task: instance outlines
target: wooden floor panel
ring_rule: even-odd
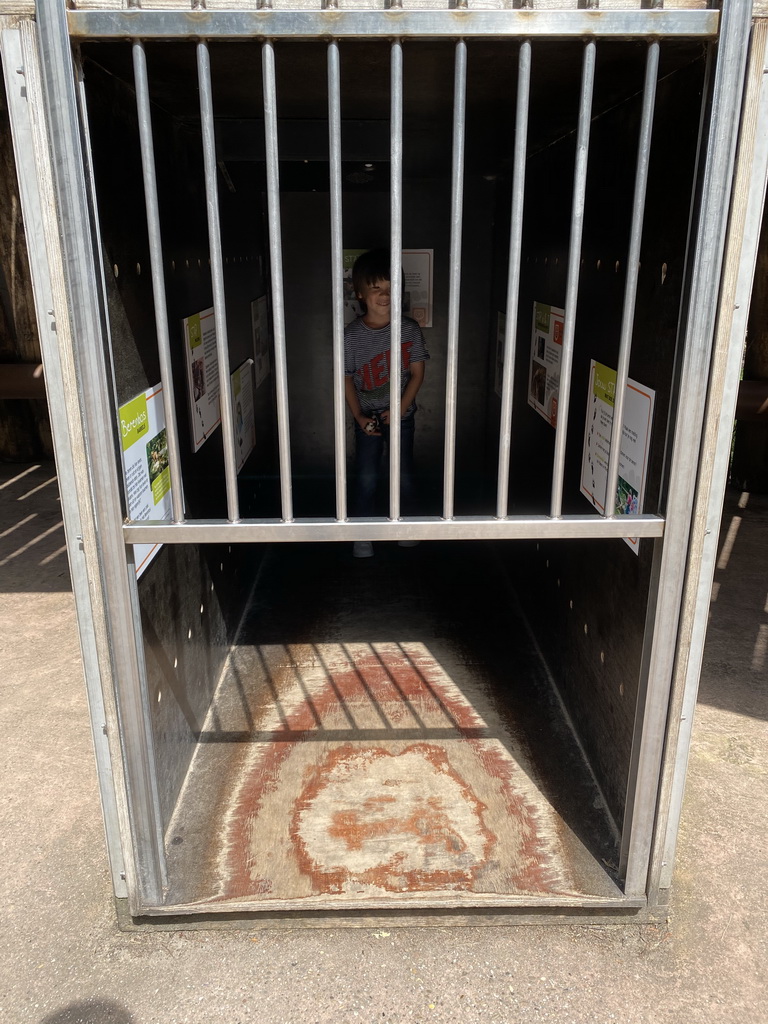
[[[359,566],[308,549],[309,562],[278,552],[260,581],[259,594],[219,691],[168,835],[171,903],[319,906],[401,904],[515,897],[578,899],[584,896],[616,897],[619,893],[607,870],[616,843],[597,792],[542,675],[523,625],[511,611],[510,594],[500,612],[497,574],[463,555],[448,575],[462,590],[449,615],[441,614],[441,602],[410,582],[398,553],[382,559],[361,578]],[[484,615],[477,605],[491,580],[494,599]],[[463,627],[440,635],[453,620]],[[440,576],[439,560],[428,575]],[[448,544],[448,554],[463,554]]]

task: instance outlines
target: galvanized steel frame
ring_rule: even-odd
[[[694,522],[683,612],[668,726],[665,774],[661,787],[649,892],[671,888],[692,732],[719,539],[745,339],[768,183],[768,20],[762,18],[753,25],[750,60],[728,237],[711,384],[707,398],[707,421],[699,481],[694,506]]]
[[[275,10],[268,8],[253,11],[167,10],[144,10],[137,8],[118,11],[71,11],[67,14],[72,40],[99,39],[264,39],[447,38],[634,38],[716,38],[720,13],[714,10],[603,10],[596,9],[562,10],[547,9],[479,10],[468,7],[449,10],[407,10],[393,7],[387,11],[330,9],[315,11]]]
[[[70,323],[72,353],[76,369],[84,437],[88,457],[93,523],[96,535],[96,564],[88,568],[99,575],[103,600],[99,609],[106,622],[107,636],[102,639],[102,655],[110,659],[124,769],[124,794],[128,805],[128,827],[132,843],[132,864],[126,864],[129,900],[136,913],[143,904],[162,904],[166,870],[155,770],[154,744],[149,713],[132,549],[127,549],[122,535],[122,493],[114,435],[103,426],[114,421],[114,403],[110,388],[111,372],[105,355],[106,321],[100,272],[92,235],[92,213],[81,143],[75,78],[63,4],[50,0],[38,4],[37,20],[43,100],[53,156],[53,177],[58,209],[68,307],[63,313]]]
[[[284,330],[281,326],[282,289],[273,39],[328,38],[330,153],[337,172],[341,160],[337,39],[381,37],[392,41],[393,118],[392,265],[398,271],[402,175],[397,159],[402,146],[399,118],[402,100],[402,38],[457,39],[455,111],[462,112],[463,39],[491,36],[521,39],[521,94],[526,97],[531,38],[576,37],[585,39],[585,69],[580,118],[580,154],[586,168],[595,38],[648,38],[649,53],[630,254],[635,259],[641,237],[645,158],[651,130],[658,37],[715,37],[720,20],[715,11],[347,11],[64,11],[63,0],[39,0],[38,21],[44,58],[49,128],[56,157],[63,236],[67,249],[71,317],[82,348],[78,355],[88,436],[93,436],[91,459],[95,512],[101,527],[100,566],[104,579],[114,657],[119,668],[118,695],[137,872],[132,897],[133,910],[162,907],[164,868],[140,635],[136,625],[137,594],[126,545],[143,542],[185,543],[360,539],[657,537],[655,610],[646,633],[646,683],[639,709],[623,858],[627,897],[635,900],[645,891],[667,703],[690,525],[685,486],[695,476],[704,407],[694,385],[705,371],[714,322],[717,280],[733,153],[733,133],[749,17],[748,0],[730,0],[723,16],[710,140],[692,267],[692,294],[701,298],[698,307],[691,301],[681,382],[682,402],[673,449],[673,475],[666,502],[666,524],[662,516],[560,515],[565,434],[559,435],[550,516],[507,516],[504,427],[511,423],[511,397],[507,392],[502,425],[497,516],[453,517],[453,454],[446,451],[444,516],[401,519],[397,485],[392,490],[390,519],[348,520],[344,484],[344,413],[337,381],[335,387],[337,519],[293,519]],[[269,230],[276,350],[282,510],[281,520],[241,520],[239,514],[233,456],[225,428],[228,520],[184,521],[178,494],[171,523],[122,523],[115,448],[98,426],[113,416],[104,352],[105,324],[89,229],[89,198],[79,149],[69,39],[124,38],[133,41],[142,140],[161,356],[164,345],[159,231],[153,224],[157,197],[149,154],[151,141],[142,40],[184,38],[198,41],[202,119],[214,128],[207,59],[207,39],[262,39],[267,147]],[[461,172],[464,142],[461,122],[454,133],[452,204],[452,253],[461,237]],[[569,293],[574,299],[578,281],[581,178],[577,173],[574,195]],[[619,372],[626,376],[636,280],[629,267]],[[340,370],[340,275],[334,275],[334,368]],[[340,197],[332,192],[331,228],[334,251],[341,247]],[[213,276],[221,284],[214,254],[218,234],[215,202],[209,204]],[[392,480],[399,481],[399,430],[395,428],[390,456]],[[447,389],[446,424],[455,426],[455,383]],[[450,331],[456,332],[459,283],[452,282]],[[220,340],[221,379],[228,381],[225,343]],[[397,302],[393,302],[393,352],[397,351]],[[169,396],[170,366],[163,356],[163,383]],[[524,138],[516,153],[517,175],[522,175]],[[210,200],[216,171],[210,166],[205,174]],[[169,400],[166,417],[176,438],[175,413]],[[518,126],[524,125],[528,110],[518,101]],[[517,302],[512,266],[508,294]],[[508,360],[515,341],[507,324]],[[457,339],[452,340],[449,363],[456,358]]]
[[[89,709],[108,854],[115,895],[127,897],[126,873],[132,850],[124,851],[121,834],[128,824],[126,801],[118,801],[115,782],[122,776],[117,728],[110,730],[109,695],[103,684],[108,672],[98,640],[102,610],[99,588],[89,575],[89,566],[94,559],[95,539],[93,512],[89,499],[86,448],[79,419],[79,402],[70,350],[60,342],[66,331],[66,306],[55,220],[49,201],[51,172],[44,126],[41,122],[42,101],[36,38],[32,22],[22,21],[17,28],[0,31],[0,46],[30,270],[45,379],[61,505]]]
[[[699,165],[700,194],[689,245],[687,274],[688,286],[678,339],[682,361],[665,499],[666,524],[664,540],[657,543],[652,587],[646,623],[641,685],[639,693],[620,864],[627,895],[646,893],[672,682],[691,533],[691,496],[695,493],[702,455],[701,444],[706,404],[706,389],[701,383],[708,381],[714,333],[719,309],[720,281],[750,33],[751,0],[733,0],[724,8],[717,50],[711,86],[711,108],[704,104]]]

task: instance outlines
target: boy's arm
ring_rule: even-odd
[[[345,376],[345,396],[346,402],[354,418],[361,428],[368,433],[372,432],[366,428],[368,424],[373,422],[362,410],[360,404],[354,385],[354,378],[351,376]]]
[[[401,398],[401,419],[413,403],[423,383],[425,374],[425,361],[411,362],[409,369],[410,371],[410,378]]]

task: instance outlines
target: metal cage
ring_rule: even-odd
[[[751,8],[747,0],[724,0],[722,10],[654,5],[554,9],[536,4],[491,10],[478,3],[400,5],[254,3],[193,5],[38,1],[34,19],[3,30],[3,53],[46,370],[115,889],[136,916],[199,912],[202,906],[169,901],[165,828],[157,777],[157,747],[164,742],[153,726],[133,546],[408,540],[575,542],[643,538],[652,549],[631,745],[615,898],[537,899],[519,895],[459,902],[462,907],[588,906],[597,909],[639,908],[659,901],[670,880],[689,731],[700,656],[719,495],[725,483],[729,394],[733,393],[744,324],[730,320],[719,288],[726,245],[740,269],[737,288],[748,289],[757,238],[727,227],[749,48]],[[389,48],[389,233],[393,281],[402,275],[404,166],[404,47],[435,42],[452,51],[453,77],[446,313],[441,508],[433,515],[403,516],[400,499],[400,359],[402,296],[393,288],[391,353],[393,423],[389,453],[388,516],[362,520],[348,514],[344,388],[342,75],[345,61],[355,62],[355,44],[374,42]],[[616,352],[616,389],[606,494],[615,494],[619,478],[619,436],[636,330],[638,293],[661,64],[668,44],[699,42],[706,51],[695,170],[666,425],[655,425],[662,436],[656,510],[632,515],[570,511],[566,468],[575,343],[580,328],[585,216],[589,184],[596,70],[601,48],[620,40],[643,44],[644,68],[633,165],[624,184],[630,210]],[[83,74],[82,49],[96,40],[129,52],[141,160],[156,339],[170,464],[172,513],[169,521],[128,519],[119,453],[111,319],[86,85]],[[333,379],[333,516],[296,516],[294,506],[284,252],[276,49],[286,42],[322,45],[326,55],[330,294]],[[279,515],[242,515],[232,406],[226,254],[222,243],[220,154],[211,50],[246,41],[260,59],[268,280],[273,329]],[[195,51],[211,289],[221,393],[222,477],[226,516],[187,515],[173,324],[168,309],[168,263],[153,125],[151,54],[174,42]],[[505,215],[503,382],[494,448],[495,495],[484,512],[458,514],[456,460],[465,216],[468,50],[488,39],[506,48],[516,81]],[[524,222],[531,181],[532,76],[542,44],[567,41],[580,63],[580,89],[573,135],[573,175],[565,187],[570,211],[564,262],[564,320],[558,406],[546,510],[520,511],[511,459],[520,398],[515,383],[521,348],[521,280],[527,259]],[[754,147],[741,159],[754,219],[765,183],[764,160],[747,125],[741,145]],[[710,372],[719,317],[718,352],[729,354],[728,375],[714,382]],[[259,901],[243,901],[208,910],[260,910]],[[713,423],[720,439],[711,458]]]

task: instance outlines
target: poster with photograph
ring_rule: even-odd
[[[267,298],[265,294],[251,303],[251,314],[254,356],[254,386],[257,390],[271,372],[270,357],[271,342],[269,326]]]
[[[531,351],[528,386],[528,404],[538,412],[554,428],[557,424],[557,408],[558,404],[564,320],[564,310],[547,304],[534,302]]]
[[[171,486],[165,418],[162,400],[162,385],[158,384],[118,408],[125,485],[129,519],[134,520],[170,520],[172,515]],[[140,577],[160,549],[160,544],[134,544],[136,578]]]
[[[495,392],[499,398],[502,398],[505,343],[506,323],[506,314],[498,312],[497,317],[496,343],[495,356]]]
[[[210,308],[183,320],[184,337],[191,419],[192,445],[195,453],[221,423],[219,398],[220,390],[214,311]]]
[[[402,254],[402,266],[404,281],[403,314],[412,318],[423,328],[433,327],[433,273],[434,249],[403,249]],[[355,293],[352,278],[352,269],[358,257],[369,250],[365,249],[345,249],[343,253],[344,311],[344,324],[348,324],[363,313]]]
[[[255,430],[253,372],[254,363],[253,359],[247,359],[231,376],[231,388],[236,460],[236,468],[239,473],[255,446],[256,434]]]
[[[618,487],[610,514],[636,514],[642,511],[644,498],[655,395],[654,391],[628,378],[626,389],[620,451]],[[590,364],[589,390],[581,475],[581,492],[601,513],[605,514],[607,481],[617,375],[615,370],[593,360]],[[627,538],[627,543],[637,554],[639,547],[638,538]]]

